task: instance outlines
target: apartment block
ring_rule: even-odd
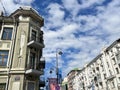
[[[90,62],[86,65],[84,65],[84,66],[75,76],[73,80],[73,83],[75,84],[71,84],[74,88],[70,90],[120,90],[120,39],[119,39],[115,41],[108,47],[103,49],[99,55],[97,56]],[[69,81],[68,79],[68,83],[70,83]]]
[[[68,90],[74,90],[75,84],[74,80],[77,74],[80,70],[78,69],[74,69],[70,71],[67,75],[67,80]]]
[[[44,76],[45,60],[42,54],[44,46],[45,48],[43,37],[43,32],[41,29],[41,28],[44,24],[44,20],[35,10],[30,7],[21,7],[12,13],[8,16],[4,16],[2,12],[0,14],[0,90],[40,90],[40,87],[44,87],[45,86],[45,82],[42,80],[40,79]]]

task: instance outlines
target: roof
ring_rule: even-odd
[[[29,16],[33,18],[37,21],[39,21],[42,25],[43,27],[44,23],[44,19],[39,15],[37,11],[30,7],[20,7],[20,8],[15,11],[16,12],[11,13],[10,17],[15,17],[16,18],[20,16],[20,15]]]
[[[78,68],[74,68],[74,69],[70,71],[67,75],[68,75],[73,72],[78,71],[76,72],[82,71]]]

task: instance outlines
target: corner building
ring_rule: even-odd
[[[40,76],[44,75],[45,61],[45,60],[42,56],[42,51],[44,47],[43,32],[42,30],[41,32],[41,28],[44,24],[44,19],[33,9],[29,7],[22,7],[18,9],[10,15],[8,16],[4,16],[1,12],[0,19],[0,90],[39,90],[40,88],[45,86],[45,82],[40,80]]]

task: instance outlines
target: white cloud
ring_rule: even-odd
[[[74,16],[76,16],[79,11],[80,7],[80,5],[77,0],[62,0],[64,6],[68,11],[69,9],[69,13],[70,13]]]
[[[96,15],[77,15],[80,11],[81,9],[86,8],[87,8],[94,5],[95,4],[101,4],[101,3],[106,0],[81,0],[80,4],[78,0],[62,0],[62,4],[54,3],[50,3],[45,9],[48,14],[44,16],[45,22],[45,26],[43,27],[45,43],[46,47],[44,49],[44,54],[43,54],[45,57],[47,62],[50,63],[50,62],[55,64],[56,54],[56,49],[59,48],[63,50],[63,53],[65,53],[64,58],[63,56],[59,57],[60,68],[61,66],[63,71],[62,72],[67,73],[72,69],[77,67],[81,67],[86,63],[90,61],[98,55],[103,47],[110,44],[120,36],[120,22],[119,18],[120,14],[120,1],[118,0],[114,0],[106,6],[98,6],[94,7],[98,10]],[[2,0],[3,4],[5,7],[8,13],[11,13],[22,5],[31,5],[34,0],[15,0],[15,2],[12,0]],[[3,9],[1,5],[0,4],[0,9]],[[76,51],[71,49],[75,49],[79,51]],[[61,65],[63,64],[64,66]]]
[[[45,30],[45,34],[46,48],[51,48],[53,52],[55,48],[62,48],[65,53],[69,53],[64,57],[67,58],[65,62],[67,63],[65,64],[67,65],[63,66],[63,71],[64,73],[68,73],[71,69],[78,67],[82,67],[85,63],[87,63],[97,56],[99,54],[103,47],[110,44],[120,36],[119,31],[120,33],[120,22],[119,18],[120,14],[120,7],[118,4],[119,1],[117,0],[112,1],[108,6],[99,6],[95,8],[99,11],[97,11],[97,15],[82,15],[76,16],[78,13],[80,9],[89,7],[93,5],[94,4],[101,4],[101,3],[106,0],[83,0],[81,4],[75,0],[70,1],[68,0],[64,0],[63,2],[63,6],[61,5],[55,5],[57,9],[57,10],[53,10],[50,15],[52,15],[52,24],[53,27],[56,26],[56,15],[52,14],[53,12],[59,10],[61,13],[59,18],[58,16],[58,18],[60,26],[58,29],[57,27],[55,31],[48,30],[49,26],[48,26],[46,32]],[[70,12],[72,12],[71,17],[66,17],[66,19],[64,19],[66,12],[64,11],[63,10],[66,9]],[[78,50],[78,52],[70,51],[70,48],[73,48]],[[75,36],[74,33],[78,34],[78,36]],[[48,21],[46,25],[49,25],[49,23]],[[60,8],[64,8],[63,9],[62,11]]]
[[[50,28],[57,27],[59,27],[63,25],[62,23],[64,18],[65,13],[64,12],[62,9],[63,7],[60,5],[56,3],[51,3],[53,4],[50,4],[47,8],[49,16],[48,16],[46,21],[50,23],[46,23],[48,24],[46,26]],[[54,26],[53,27],[53,25],[54,25]]]
[[[2,5],[3,4],[3,5],[5,8],[8,14],[12,13],[14,11],[19,8],[19,7],[24,6],[26,5],[31,6],[31,3],[35,0],[1,0],[2,3],[2,4],[0,3],[0,10],[4,11]]]

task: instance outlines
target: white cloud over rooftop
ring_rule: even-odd
[[[44,16],[45,22],[45,26],[43,27],[45,43],[46,47],[44,50],[44,56],[46,57],[46,61],[50,63],[55,63],[55,57],[56,49],[58,48],[62,49],[65,55],[61,56],[60,61],[62,69],[64,73],[68,73],[70,69],[78,67],[81,67],[86,63],[90,61],[99,54],[102,48],[111,44],[112,42],[120,37],[120,18],[119,20],[120,14],[120,1],[118,0],[113,0],[107,4],[105,5],[102,3],[108,0],[62,0],[62,4],[55,2],[53,2],[49,3],[47,7],[42,10],[46,10],[47,14],[45,15]],[[6,10],[10,13],[17,9],[19,7],[23,5],[29,5],[31,6],[34,1],[34,0],[7,0],[2,0],[4,5],[6,6]],[[92,7],[97,10],[93,12],[93,13],[89,12],[88,14],[80,14],[80,10],[85,10],[91,7]],[[0,9],[4,9],[1,6],[0,4]],[[37,5],[39,6],[34,6],[39,8],[41,6]],[[16,3],[14,2],[19,2],[20,3]],[[95,12],[95,15],[93,14]]]

